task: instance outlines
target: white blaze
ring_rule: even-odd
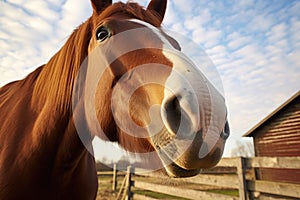
[[[162,50],[165,57],[173,63],[172,71],[165,84],[165,96],[162,105],[164,105],[169,99],[175,96],[178,97],[180,106],[183,112],[181,113],[186,113],[191,121],[191,133],[185,133],[187,138],[191,138],[190,136],[196,133],[202,129],[203,131],[203,141],[208,145],[200,149],[199,156],[201,159],[207,155],[217,142],[224,127],[226,120],[226,109],[224,97],[217,90],[195,65],[194,63],[181,52],[175,49],[160,30],[152,25],[142,21],[134,19],[133,22],[138,23],[152,30],[160,39],[163,45]],[[163,106],[161,106],[161,114],[167,129],[172,133],[172,129],[168,126],[169,124],[166,120],[166,114]]]

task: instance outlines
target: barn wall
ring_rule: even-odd
[[[298,97],[272,117],[265,123],[261,127],[257,129],[253,135],[254,137],[255,152],[256,156],[274,157],[291,156],[300,156],[300,97]],[[277,169],[260,169],[259,172],[260,179],[274,181],[278,181],[296,183],[300,183],[300,169],[283,170]]]
[[[292,102],[267,121],[262,127],[258,129],[254,136],[255,152],[257,156],[300,156],[300,96]]]
[[[293,183],[299,184],[300,182],[300,170],[298,169],[274,169],[264,168],[260,168],[259,171],[259,179],[264,180],[280,182]]]

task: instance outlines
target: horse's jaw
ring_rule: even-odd
[[[164,169],[167,175],[172,178],[177,178],[190,177],[195,176],[201,172],[201,169],[186,169],[180,166],[176,163],[171,160],[167,155],[161,152],[158,153],[164,166]],[[168,163],[170,164],[165,164]]]
[[[165,129],[158,134],[152,137],[151,139],[156,151],[158,156],[167,175],[174,178],[187,177],[195,176],[200,173],[202,169],[205,169],[213,167],[218,163],[221,158],[223,153],[224,143],[223,138],[219,139],[213,147],[205,147],[206,150],[204,154],[202,147],[209,145],[208,143],[203,141],[202,137],[203,137],[202,131],[199,131],[193,134],[190,134],[190,137],[181,138],[180,134],[174,135]]]
[[[187,170],[182,168],[175,163],[172,163],[172,164],[166,167],[165,169],[169,177],[174,178],[179,178],[190,177],[195,176],[201,172],[201,170],[199,169],[191,170]]]

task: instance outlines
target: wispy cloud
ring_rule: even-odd
[[[167,28],[192,38],[198,45],[203,47],[219,71],[223,82],[229,108],[229,114],[232,133],[232,137],[237,139],[247,130],[300,89],[299,85],[300,71],[300,2],[296,0],[284,1],[277,1],[273,0],[267,1],[251,0],[237,1],[197,1],[169,0],[164,26]],[[0,85],[22,78],[36,67],[48,61],[51,57],[64,43],[67,38],[74,29],[91,15],[90,1],[64,0],[8,0],[0,2]],[[136,0],[145,7],[149,1],[145,0]]]
[[[203,46],[221,74],[229,107],[230,122],[234,138],[238,138],[264,117],[287,99],[294,93],[300,89],[298,82],[300,75],[300,60],[298,55],[300,50],[299,41],[299,24],[300,16],[297,12],[299,5],[299,1],[276,1],[276,5],[273,1],[254,1],[236,1],[235,3],[223,1],[214,2],[196,3],[192,7],[202,7],[192,14],[188,14],[183,20],[183,24],[182,29],[188,29],[188,33],[199,45]],[[180,26],[175,28],[180,31]]]

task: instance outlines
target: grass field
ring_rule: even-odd
[[[98,189],[97,200],[115,200],[117,195],[112,190],[112,176],[100,176],[98,180]],[[120,188],[121,186],[122,180],[123,182],[123,177],[118,177],[118,187],[116,188]]]
[[[238,190],[235,190],[223,188],[219,188],[212,186],[202,185],[198,184],[194,184],[183,182],[178,183],[176,180],[176,182],[171,180],[172,179],[164,179],[152,178],[148,177],[134,176],[134,181],[140,181],[157,184],[166,185],[182,188],[191,189],[195,190],[211,192],[220,194],[224,194],[232,196],[238,196]],[[117,193],[112,192],[112,176],[100,176],[99,179],[99,183],[97,200],[115,200],[117,196]],[[181,198],[173,196],[157,193],[145,190],[141,190],[137,188],[133,188],[132,191],[136,194],[144,195],[150,197],[159,199],[170,200],[186,200],[185,198]],[[121,186],[121,184],[124,178],[125,177],[119,176],[118,179],[118,190]]]

